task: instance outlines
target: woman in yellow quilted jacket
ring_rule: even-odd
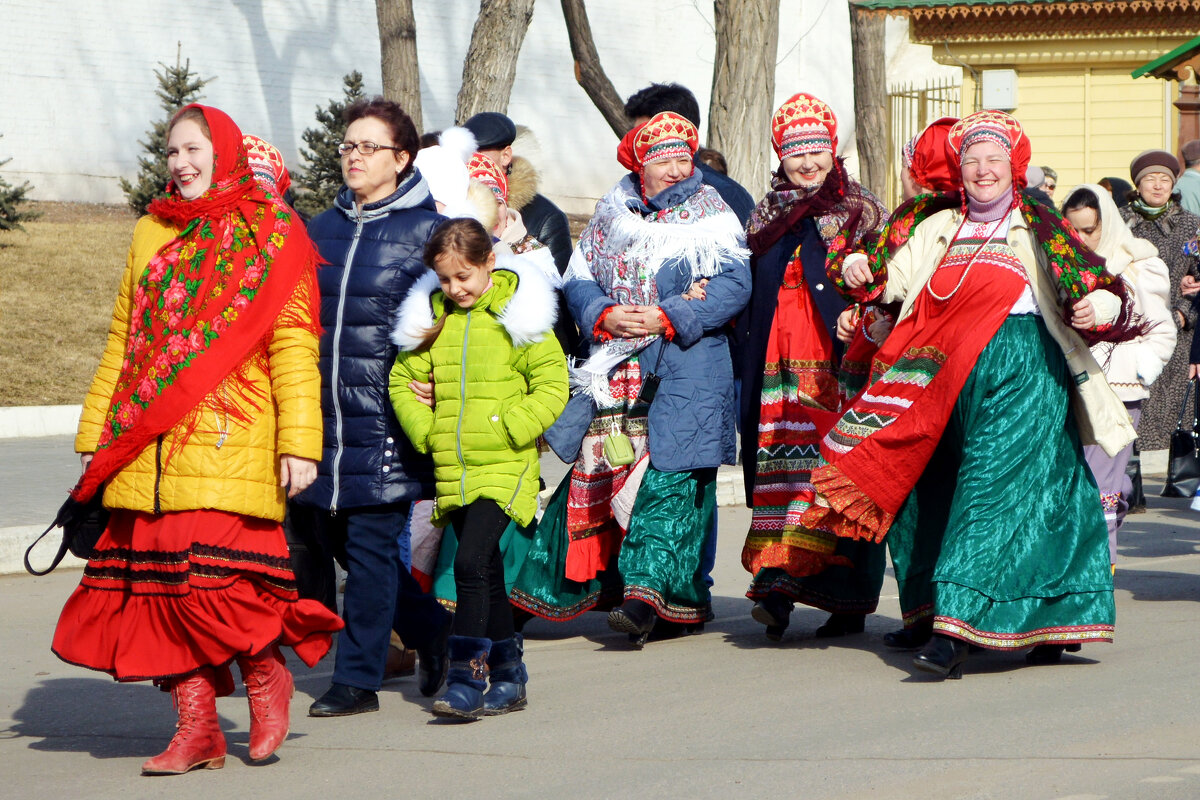
[[[558,306],[550,282],[537,266],[506,253],[498,260],[489,234],[477,220],[459,218],[444,223],[435,230],[426,247],[423,260],[434,270],[415,284],[400,309],[392,339],[400,350],[390,378],[390,395],[397,417],[416,450],[433,455],[436,489],[433,524],[452,522],[459,539],[454,565],[457,605],[448,645],[449,665],[446,693],[432,705],[434,715],[468,720],[515,711],[526,705],[523,641],[514,629],[499,542],[510,521],[527,526],[536,514],[539,473],[537,439],[560,416],[569,394],[566,360],[552,331]],[[433,408],[413,392],[412,383],[433,380]]]
[[[223,767],[226,749],[214,699],[234,691],[229,662],[238,661],[250,705],[250,759],[267,759],[286,738],[293,681],[278,646],[289,645],[310,667],[327,652],[341,621],[317,601],[298,599],[282,528],[285,498],[312,483],[321,451],[314,249],[293,211],[280,199],[288,181],[278,151],[254,137],[244,137],[231,118],[217,109],[193,104],[175,114],[168,129],[169,196],[154,201],[135,231],[105,350],[84,404],[76,445],[85,470],[71,497],[84,503],[100,491],[112,514],[77,588],[64,607],[54,636],[53,651],[67,662],[106,672],[121,681],[150,680],[172,693],[179,718],[176,734],[165,752],[143,763],[143,774],[171,774]]]

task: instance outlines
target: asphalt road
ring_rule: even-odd
[[[824,614],[798,609],[784,643],[770,644],[750,617],[738,555],[749,512],[721,509],[721,541],[714,602],[718,617],[701,635],[654,643],[637,653],[595,613],[562,626],[535,619],[526,629],[530,706],[524,711],[467,725],[435,723],[411,678],[386,685],[379,712],[341,719],[308,719],[304,710],[328,685],[331,662],[298,669],[291,736],[272,763],[252,767],[246,760],[248,714],[243,693],[217,701],[231,751],[224,770],[164,778],[140,777],[140,761],[162,750],[174,731],[170,698],[147,684],[123,684],[58,661],[48,649],[57,614],[80,574],[66,569],[46,578],[0,577],[0,797],[355,798],[403,797],[574,798],[1095,798],[1200,799],[1200,518],[1181,501],[1152,498],[1152,512],[1131,517],[1123,534],[1117,576],[1117,643],[1088,646],[1056,667],[1026,667],[1019,653],[972,655],[962,681],[937,682],[911,669],[911,654],[887,651],[879,637],[899,624],[894,582],[888,577],[879,611],[862,635],[819,641],[811,636]]]

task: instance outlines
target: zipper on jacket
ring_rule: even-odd
[[[461,439],[463,415],[465,410],[466,390],[466,366],[468,347],[469,331],[472,311],[468,310],[466,316],[466,321],[461,356],[460,385],[460,408],[456,428],[456,447],[460,469],[460,501],[462,505],[466,506],[466,494],[465,487],[467,474]]]
[[[352,241],[346,255],[346,263],[343,271],[334,328],[331,363],[331,393],[333,401],[335,421],[335,453],[332,465],[332,491],[330,511],[336,513],[340,491],[340,461],[344,450],[342,436],[343,419],[340,404],[339,368],[340,362],[340,340],[342,333],[346,294],[351,268],[362,230],[363,219],[360,208]]]
[[[530,464],[528,462],[518,479],[515,490],[512,497],[504,509],[507,512],[511,512],[513,505],[518,497],[524,478],[530,468]]]
[[[162,471],[162,461],[163,435],[158,435],[156,443],[155,468],[154,497],[153,510],[155,514],[162,514],[160,498],[160,490]]]

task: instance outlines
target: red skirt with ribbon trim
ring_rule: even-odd
[[[83,579],[62,610],[51,649],[66,662],[105,672],[122,681],[154,680],[161,683],[208,666],[217,669],[218,695],[230,694],[234,688],[228,666],[235,657],[255,655],[276,644],[290,646],[307,665],[313,666],[330,650],[333,633],[344,627],[340,618],[316,600],[299,599],[282,528],[277,522],[215,510],[194,510],[156,515],[120,509],[113,511],[109,523],[85,569]]]

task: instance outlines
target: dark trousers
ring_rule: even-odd
[[[503,562],[498,542],[511,520],[495,501],[482,499],[452,513],[452,521],[458,537],[458,547],[454,564],[457,603],[453,631],[455,635],[479,638],[486,637],[494,641],[509,639],[514,635],[513,619],[505,584]]]
[[[338,639],[333,682],[375,691],[381,686],[391,631],[395,630],[407,648],[417,649],[429,644],[446,623],[447,613],[431,594],[425,593],[402,563],[398,538],[407,521],[410,504],[400,503],[343,510],[334,515],[325,510],[295,505],[290,510],[290,537],[304,544],[304,556],[310,560],[305,580],[297,579],[301,596],[319,600],[332,608],[337,606],[333,563],[334,559],[348,572],[341,616],[346,624]]]

